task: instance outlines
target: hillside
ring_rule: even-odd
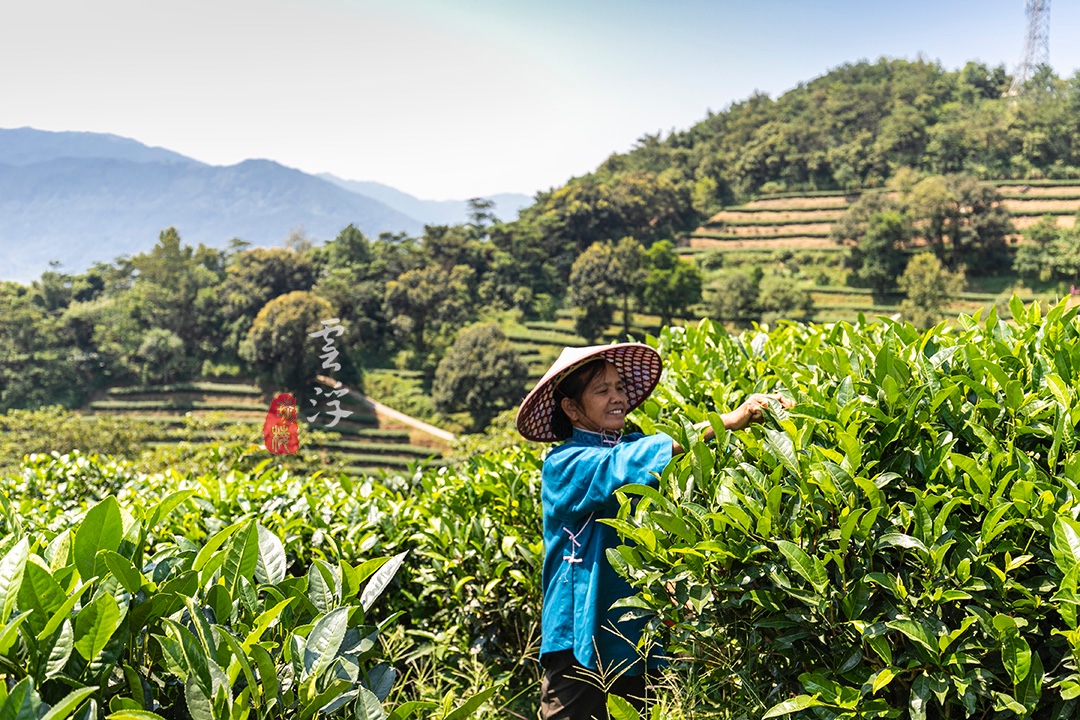
[[[711,216],[708,221],[687,236],[688,247],[727,250],[767,249],[836,251],[841,249],[829,236],[832,227],[858,196],[858,192],[764,195],[742,205],[727,207]],[[1057,227],[1073,227],[1080,208],[1080,181],[991,181],[997,188],[1017,230],[1021,231],[1037,222],[1044,215],[1055,216]]]

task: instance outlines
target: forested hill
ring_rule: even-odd
[[[634,171],[660,174],[692,196],[698,211],[707,211],[719,203],[761,192],[828,190],[879,186],[902,165],[933,173],[967,172],[982,178],[1080,178],[1080,73],[1063,80],[1046,68],[1031,84],[1033,90],[1019,97],[1005,97],[1011,81],[1004,68],[972,62],[953,72],[934,62],[886,59],[843,65],[774,99],[760,93],[709,116],[690,128],[665,137],[646,135],[630,153],[612,155],[595,173],[601,178]]]

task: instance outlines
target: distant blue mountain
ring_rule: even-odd
[[[377,200],[397,210],[426,224],[454,224],[466,222],[469,216],[468,200],[450,200],[444,201],[422,200],[389,186],[377,182],[346,180],[328,173],[323,173],[318,176],[344,188]],[[519,211],[533,203],[533,198],[524,194],[504,193],[485,197],[495,203],[494,213],[499,219],[507,221],[516,219]]]
[[[83,132],[53,132],[24,127],[16,129],[0,129],[0,165],[29,165],[62,158],[96,158],[142,162],[154,162],[200,164],[195,160],[163,148],[149,147],[134,140],[110,134]]]
[[[79,273],[97,261],[111,261],[121,254],[133,254],[151,249],[163,229],[174,225],[185,242],[223,248],[235,237],[259,245],[279,245],[292,230],[300,228],[316,241],[330,239],[351,222],[372,238],[383,232],[421,233],[424,224],[460,222],[467,218],[466,202],[442,203],[412,199],[424,212],[417,217],[390,204],[331,181],[265,160],[250,160],[229,167],[211,166],[161,148],[154,148],[114,135],[74,132],[49,132],[24,128],[0,130],[0,279],[27,282],[40,276],[51,260],[60,260],[63,271]],[[380,194],[400,200],[411,196],[372,182]],[[431,214],[429,206],[457,206],[458,213]],[[517,212],[503,205],[496,195],[502,219],[511,219]]]

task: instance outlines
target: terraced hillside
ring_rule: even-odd
[[[250,427],[251,443],[262,445],[262,425],[271,401],[255,385],[236,382],[196,382],[171,385],[117,387],[109,389],[103,397],[90,403],[86,411],[95,414],[115,414],[150,422],[160,429],[151,439],[151,445],[164,445],[193,441],[209,441],[223,437],[238,425]],[[367,403],[350,394],[342,398],[342,407],[354,412],[331,429],[325,426],[326,416],[308,424],[304,412],[300,412],[301,431],[320,430],[326,432],[311,447],[350,473],[361,475],[381,469],[405,469],[411,463],[431,457],[439,458],[447,447],[444,441],[377,412]]]
[[[727,208],[716,214],[704,225],[689,235],[687,244],[691,248],[730,250],[810,250],[818,252],[837,252],[843,250],[828,237],[832,226],[858,197],[860,193],[820,192],[762,197],[743,205]],[[1055,215],[1059,227],[1072,227],[1080,210],[1080,181],[999,181],[994,183],[998,188],[1018,230],[1033,224],[1046,214]]]

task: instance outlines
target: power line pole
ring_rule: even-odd
[[[1034,75],[1039,66],[1049,64],[1049,38],[1050,0],[1026,0],[1026,9],[1027,27],[1023,55],[1012,82],[1008,94],[1016,95],[1021,93],[1025,85]]]

